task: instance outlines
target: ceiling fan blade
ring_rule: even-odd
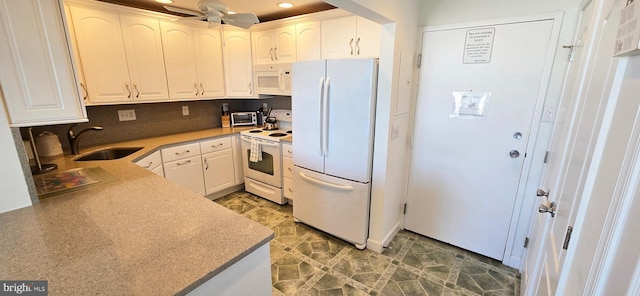
[[[259,23],[259,20],[255,14],[251,13],[238,13],[236,14],[230,14],[225,16],[223,20],[227,23],[231,25],[247,29],[251,27],[253,25]]]
[[[189,15],[192,15],[198,17],[203,17],[205,16],[203,13],[191,10],[181,8],[172,6],[164,5],[163,7],[167,10],[173,12]]]

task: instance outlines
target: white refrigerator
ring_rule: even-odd
[[[378,65],[377,59],[333,59],[298,62],[293,64],[292,73],[293,155],[294,170],[293,187],[296,196],[293,205],[293,214],[296,221],[304,223],[354,244],[361,249],[365,248],[368,235],[372,160]]]

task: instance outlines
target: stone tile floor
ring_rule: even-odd
[[[358,250],[353,245],[314,229],[301,223],[294,223],[292,205],[281,206],[246,192],[241,191],[219,198],[215,202],[272,229],[276,235],[270,244],[271,252],[273,295],[517,295],[520,291],[520,275],[517,270],[508,267],[495,260],[420,235],[407,231],[401,231],[381,254],[368,250]]]

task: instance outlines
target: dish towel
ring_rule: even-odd
[[[252,139],[251,141],[251,145],[249,161],[252,162],[257,162],[262,161],[262,155],[261,146],[257,140],[256,139]]]

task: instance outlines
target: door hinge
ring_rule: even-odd
[[[418,54],[417,61],[417,67],[420,68],[421,66],[422,54]]]
[[[548,163],[550,155],[550,151],[546,151],[545,154],[544,158],[543,163],[546,163],[544,164]]]
[[[403,214],[406,214],[407,212],[407,206],[406,202],[403,206]]]
[[[522,247],[527,248],[529,243],[529,238],[527,237],[525,237],[524,244],[524,246]]]
[[[568,60],[569,61],[573,61],[574,51],[574,47],[573,45],[569,45],[567,46],[562,46],[563,48],[568,49],[569,49]]]
[[[562,249],[567,250],[568,248],[569,243],[571,236],[573,228],[572,226],[568,226],[564,240],[563,246]]]

